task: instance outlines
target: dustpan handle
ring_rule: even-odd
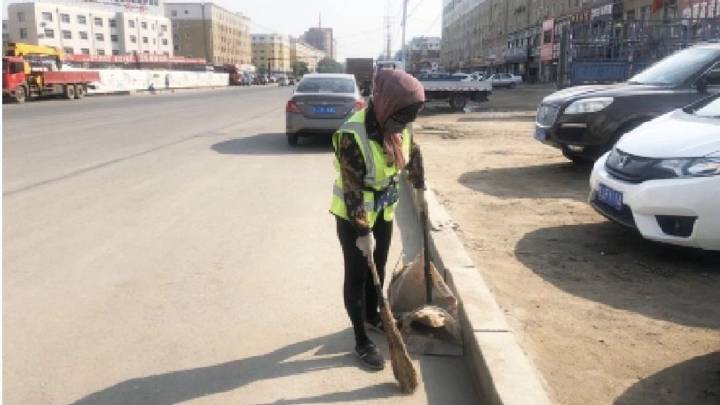
[[[428,215],[426,211],[421,214],[422,220],[423,243],[424,253],[424,273],[425,277],[426,297],[427,304],[432,304],[432,277],[430,267],[430,256],[428,238]]]

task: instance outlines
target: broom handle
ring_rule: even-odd
[[[426,297],[427,304],[432,304],[432,278],[430,266],[430,256],[428,238],[428,216],[426,211],[421,214],[422,218],[423,246],[424,250],[424,273],[425,277]]]
[[[387,303],[384,297],[382,288],[378,273],[376,267],[372,251],[367,259],[369,267],[371,271],[374,286],[377,294],[380,307],[385,307]]]

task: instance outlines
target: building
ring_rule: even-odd
[[[288,36],[274,33],[268,34],[252,34],[252,64],[256,66],[259,72],[276,73],[289,73],[292,71],[291,64],[291,44]]]
[[[170,21],[162,14],[162,0],[145,0],[141,3],[114,3],[99,1],[64,0],[64,1],[41,0],[31,3],[13,3],[8,6],[8,37],[11,42],[20,42],[59,47],[67,54],[116,55],[137,53],[155,55],[173,55],[173,48]]]
[[[292,67],[295,62],[306,62],[308,67],[308,72],[312,73],[316,72],[318,62],[326,57],[326,53],[323,51],[311,46],[298,38],[290,38],[290,62]]]
[[[302,36],[302,40],[317,49],[324,51],[330,58],[335,59],[337,54],[335,47],[336,47],[336,41],[333,35],[333,28],[324,28],[320,27],[313,27],[307,30]]]
[[[410,42],[408,46],[408,59],[407,70],[411,72],[419,72],[423,70],[437,70],[440,64],[440,59],[441,37],[415,37]]]
[[[239,13],[234,13],[212,3],[165,3],[165,14],[172,22],[173,34],[175,46],[174,51],[176,55],[197,58],[204,58],[215,65],[232,64],[250,64],[252,60],[252,49],[251,38],[249,29],[250,21],[247,17]]]
[[[9,41],[8,21],[4,19],[3,21],[2,19],[2,54],[5,55],[6,53],[7,45]]]

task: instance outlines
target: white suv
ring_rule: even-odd
[[[720,94],[692,105],[666,114],[639,127],[622,137],[613,150],[605,154],[595,164],[590,178],[591,191],[589,199],[591,204],[599,213],[616,222],[637,229],[645,238],[666,243],[712,250],[720,250]]]

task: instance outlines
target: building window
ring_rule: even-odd
[[[87,48],[82,48],[81,51],[81,53],[85,55],[89,55],[90,54],[90,50]]]
[[[143,21],[142,23],[141,21],[141,28],[145,30],[147,29],[147,23]]]
[[[164,38],[162,40],[162,45],[167,46],[168,44],[168,40]]]
[[[66,23],[70,23],[70,15],[68,14],[62,14],[60,15],[61,19],[61,22]]]
[[[96,33],[95,35],[96,41],[101,42],[105,41],[104,40],[104,34],[100,33]]]
[[[119,55],[120,53],[120,51],[116,49],[115,49],[113,50],[112,51],[112,55]]]
[[[105,50],[103,49],[98,49],[97,52],[97,54],[102,56],[105,55]]]
[[[89,39],[88,38],[88,33],[84,31],[80,31],[79,34],[80,39],[85,40]]]
[[[50,22],[54,21],[53,20],[53,14],[49,12],[42,12],[42,20]]]
[[[63,30],[62,33],[63,39],[72,39],[72,35],[71,31],[67,30]]]
[[[131,28],[135,28],[135,21],[133,20],[129,20],[128,22],[128,26]]]
[[[25,20],[25,16],[24,12],[18,12],[17,14],[17,18],[18,22],[24,22]]]
[[[186,8],[186,10],[184,10],[184,14],[187,15],[189,14],[189,12]]]
[[[54,34],[54,30],[52,29],[45,29],[44,32],[46,38],[51,38],[49,39],[55,38]]]
[[[74,53],[74,49],[70,47],[64,47],[63,50],[64,53],[67,54],[72,54]]]
[[[119,40],[118,35],[111,35],[111,42],[118,42]]]
[[[144,54],[150,54],[150,52],[146,50],[147,51],[143,51]]]
[[[82,15],[77,15],[77,20],[78,24],[83,24],[83,25],[87,23],[87,21],[86,16]]]
[[[22,39],[26,39],[28,36],[27,28],[20,28],[20,38]]]
[[[175,52],[179,52],[180,50],[180,49],[179,45],[174,45],[174,50]]]
[[[110,27],[114,28],[117,27],[117,21],[114,19],[110,19],[109,22]]]
[[[163,32],[167,32],[167,27],[168,29],[167,25],[163,25],[165,24],[161,25],[161,31]]]
[[[134,35],[130,35],[130,42],[133,43],[137,43],[137,37]]]
[[[144,44],[148,44],[148,37],[143,37],[142,40]]]
[[[95,19],[94,17],[94,22],[95,26],[102,27],[103,25],[103,19],[98,17],[96,17]]]
[[[173,17],[177,17],[177,10],[172,10],[171,12],[171,16]]]

